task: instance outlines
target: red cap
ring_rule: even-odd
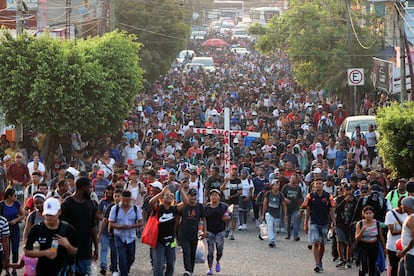
[[[230,167],[231,171],[233,169],[237,169],[239,168],[235,165],[231,165]]]
[[[103,170],[98,170],[97,175],[101,175],[99,174],[104,175],[105,174]]]
[[[136,174],[137,174],[139,173],[135,170],[131,170],[130,172],[129,170],[129,175]]]
[[[127,161],[128,164],[132,164],[133,162],[133,160],[129,159]]]

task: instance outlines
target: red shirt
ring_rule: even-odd
[[[12,164],[11,164],[7,171],[7,179],[12,182],[15,180],[21,183],[26,184],[28,183],[31,178],[27,166],[21,163],[21,164],[14,163]]]

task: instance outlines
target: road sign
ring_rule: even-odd
[[[352,68],[347,70],[348,81],[348,85],[351,86],[363,86],[364,84],[364,69],[362,68]]]

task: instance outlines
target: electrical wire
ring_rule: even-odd
[[[399,17],[403,20],[405,24],[404,24],[408,29],[413,36],[414,34],[414,30],[411,26],[407,21],[403,14],[400,10],[397,4],[395,2],[394,5],[396,9],[399,14]]]
[[[348,5],[347,4],[346,8],[348,16],[350,20],[351,27],[354,35],[358,43],[363,49],[367,50],[372,48],[378,42],[374,41],[372,45],[368,46],[363,45],[356,31],[352,17],[350,10]]]
[[[119,23],[121,25],[125,27],[126,27],[140,31],[149,33],[154,34],[160,36],[169,38],[182,41],[186,41],[186,39],[178,37],[176,37],[168,35],[161,33],[156,32],[145,29],[140,28],[135,26],[127,25],[129,24]]]

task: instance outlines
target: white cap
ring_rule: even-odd
[[[156,181],[150,184],[150,185],[155,188],[157,188],[161,190],[163,189],[163,185],[158,181]]]
[[[159,171],[159,175],[161,176],[165,176],[168,175],[168,171],[164,169],[162,169]]]
[[[58,199],[51,197],[46,200],[43,205],[43,215],[53,215],[53,216],[57,214],[61,208],[60,202]]]
[[[213,110],[211,113],[211,115],[218,115],[218,114],[217,110]]]
[[[338,104],[338,108],[343,108],[343,104]]]
[[[257,115],[259,114],[255,111],[254,111],[250,114],[253,115]]]
[[[315,168],[313,171],[314,175],[316,172],[316,174],[320,174],[322,172],[320,168]]]
[[[323,107],[324,106],[320,105],[319,104],[318,109],[322,109]]]
[[[174,155],[170,154],[170,156],[169,154],[167,158],[172,160],[175,161],[176,159]]]
[[[347,178],[342,178],[340,183],[343,184],[343,183],[348,184],[348,182]]]
[[[189,127],[194,126],[194,122],[192,121],[191,120],[188,124]]]
[[[322,147],[322,144],[318,142],[318,143],[315,144],[315,147],[320,148]]]
[[[3,159],[4,162],[6,162],[12,159],[10,155],[5,155]]]
[[[233,143],[238,144],[239,143],[239,139],[237,137],[233,139]]]

